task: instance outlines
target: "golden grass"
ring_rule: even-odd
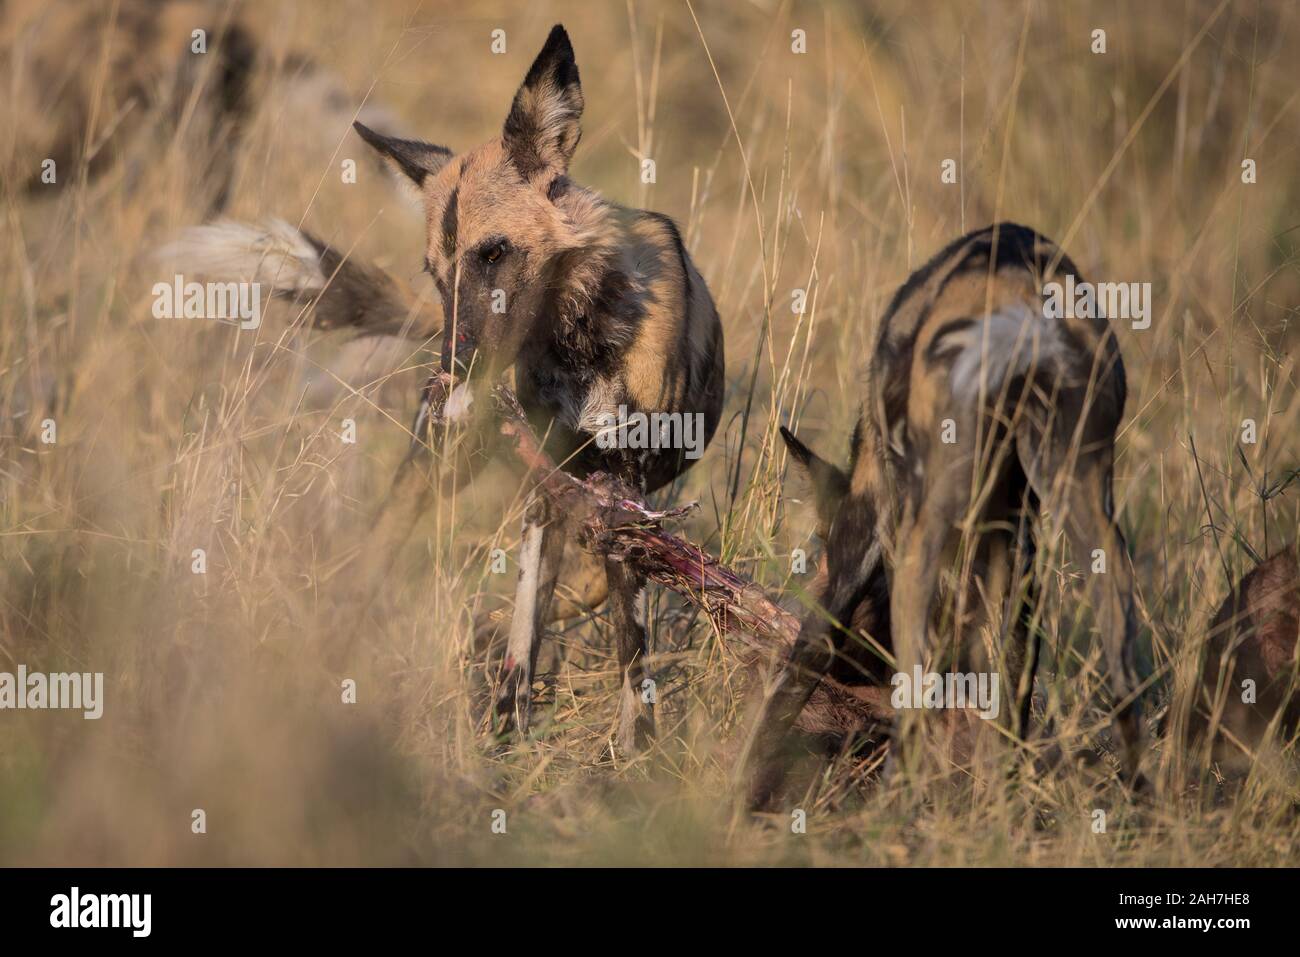
[[[1238,799],[1222,801],[1163,774],[1161,797],[1138,807],[1106,772],[1071,764],[1038,779],[938,782],[909,791],[871,784],[872,755],[804,769],[805,834],[730,816],[727,764],[744,711],[724,647],[678,599],[651,594],[649,624],[660,670],[660,743],[632,762],[607,755],[616,717],[614,656],[601,619],[569,623],[543,653],[543,722],[528,742],[489,742],[470,713],[469,621],[484,596],[509,594],[511,576],[488,575],[487,549],[517,545],[521,489],[499,475],[434,506],[357,628],[347,569],[402,453],[426,354],[409,346],[358,362],[367,345],[293,329],[283,308],[256,333],[150,316],[151,250],[172,230],[204,216],[190,153],[162,142],[128,185],[121,163],[93,179],[69,170],[35,196],[6,179],[0,322],[0,668],[105,671],[108,703],[98,723],[67,713],[0,712],[0,861],[13,864],[572,864],[1268,865],[1294,862],[1300,838],[1292,764],[1261,759]],[[599,2],[288,2],[248,12],[269,48],[303,50],[406,119],[412,133],[460,149],[492,136],[550,23],[565,21],[576,47],[588,107],[573,176],[620,201],[672,214],[710,285],[726,326],[729,392],[723,426],[705,457],[664,500],[702,502],[683,530],[799,607],[788,555],[810,543],[812,521],[775,432],[791,422],[826,456],[844,459],[873,333],[892,290],[951,237],[999,218],[1026,223],[1062,242],[1090,278],[1153,283],[1152,328],[1118,330],[1131,386],[1118,460],[1117,500],[1139,572],[1140,613],[1157,702],[1188,686],[1204,624],[1235,578],[1296,534],[1295,491],[1264,502],[1256,489],[1298,463],[1292,322],[1300,299],[1300,112],[1294,81],[1300,19],[1290,3],[1039,4]],[[280,216],[419,284],[423,223],[376,174],[347,126],[313,135],[311,115],[263,112],[240,156],[231,216]],[[1099,653],[1078,616],[1077,570],[1049,557],[1040,694],[1060,744],[1085,751],[1107,722]],[[352,646],[342,672],[325,667],[319,649],[342,632]],[[12,135],[44,122],[17,102],[3,115]],[[341,159],[358,160],[360,183],[340,183]],[[57,420],[57,444],[40,443],[39,420]],[[940,183],[943,159],[957,159],[960,183]],[[1244,418],[1258,422],[1258,444],[1239,445]],[[489,32],[506,29],[508,52],[492,56]],[[358,703],[340,703],[342,678],[357,680]],[[192,549],[207,550],[207,575],[190,573]],[[208,834],[191,834],[192,809],[207,810]],[[1090,53],[1092,29],[1106,29],[1108,53]],[[340,442],[343,418],[356,419],[358,444]],[[66,71],[95,67],[86,51],[67,57]],[[655,159],[657,183],[640,182],[641,157]],[[1244,157],[1257,160],[1258,183],[1240,182]],[[807,54],[790,52],[794,28],[807,31]],[[807,312],[791,312],[792,290],[808,290]],[[507,834],[491,832],[493,810],[507,811]],[[1108,810],[1106,833],[1092,831],[1096,808]]]

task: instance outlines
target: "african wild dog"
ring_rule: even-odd
[[[1297,691],[1297,638],[1300,631],[1300,565],[1294,545],[1264,560],[1238,583],[1220,606],[1210,624],[1204,654],[1204,664],[1187,724],[1185,742],[1229,774],[1246,771],[1271,726],[1276,722],[1276,740],[1283,745],[1300,729],[1300,695]],[[1250,680],[1253,697],[1248,698],[1243,683]]]
[[[829,621],[850,622],[863,602],[874,605],[873,619],[883,621],[886,601],[896,671],[909,675],[917,664],[938,670],[963,651],[974,655],[978,668],[997,670],[1015,706],[1004,710],[1012,731],[1023,733],[1037,651],[1020,609],[1034,605],[1031,569],[1040,501],[1061,522],[1076,562],[1087,565],[1104,554],[1105,571],[1088,579],[1116,705],[1127,775],[1136,776],[1141,737],[1134,649],[1133,578],[1124,540],[1113,516],[1112,473],[1114,440],[1127,392],[1118,344],[1105,318],[1046,318],[1041,289],[1055,275],[1080,274],[1056,245],[1022,225],[1000,224],[961,237],[913,274],[894,296],[885,313],[869,369],[866,401],[855,431],[849,472],[824,483],[839,499],[826,504],[829,577],[817,608],[805,617],[798,642],[762,702],[741,762],[754,806],[768,802],[780,780],[779,751],[788,728],[845,644],[846,632]],[[965,566],[941,647],[930,639],[941,572],[959,558]],[[913,740],[919,714],[908,708],[895,727],[895,744]],[[967,640],[983,631],[985,642]]]
[[[56,184],[76,183],[81,163],[91,178],[120,163],[128,190],[140,177],[145,167],[167,154],[166,145],[177,142],[212,211],[228,206],[241,160],[241,141],[259,111],[293,116],[299,149],[313,133],[332,148],[358,114],[367,122],[392,123],[391,113],[373,103],[359,105],[334,73],[300,53],[279,56],[259,39],[253,22],[225,0],[121,0],[117,3],[87,3],[80,0],[10,0],[0,4],[0,71],[5,77],[5,96],[0,99],[0,129],[4,129],[7,149],[0,151],[0,177],[24,185],[31,193],[53,195],[42,161],[53,160]]]
[[[578,144],[584,99],[568,33],[556,25],[516,94],[500,135],[463,154],[422,142],[392,138],[357,124],[358,133],[414,182],[423,200],[427,221],[426,267],[441,294],[445,319],[441,365],[466,380],[451,396],[462,407],[480,382],[489,383],[513,366],[519,399],[556,461],[580,476],[602,469],[647,492],[663,487],[692,463],[682,449],[599,449],[593,436],[621,404],[636,412],[702,413],[706,443],[717,426],[723,398],[723,334],[715,306],[672,221],[659,214],[617,206],[569,180],[568,166]],[[542,629],[560,610],[551,606],[566,546],[560,523],[541,500],[530,501],[524,520],[518,584],[498,708],[523,733],[529,726],[532,681]],[[636,605],[645,580],[619,562],[604,562],[602,582],[588,580],[576,587],[592,605],[608,597],[623,684],[619,741],[630,750],[644,744],[653,730],[653,709],[642,697],[646,640]]]

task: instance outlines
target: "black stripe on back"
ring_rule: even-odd
[[[1028,265],[1040,260],[1045,263],[1047,257],[1035,255],[1036,243],[1040,242],[1045,246],[1050,246],[1050,242],[1032,229],[1015,223],[1003,222],[967,234],[951,242],[911,275],[893,296],[885,313],[886,317],[892,315],[960,250],[969,244],[969,250],[962,262],[955,267],[949,277],[969,271],[982,257],[984,268],[988,269],[988,259],[993,246],[995,230],[997,234],[997,269],[1014,263]]]
[[[454,259],[457,244],[459,183],[457,183],[452,190],[443,214],[441,223],[442,235],[442,248],[445,256],[450,260]]]

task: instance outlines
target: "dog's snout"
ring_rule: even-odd
[[[444,372],[460,374],[467,374],[472,364],[476,350],[476,345],[470,337],[462,333],[456,336],[454,341],[450,336],[444,341],[441,358],[441,364]]]

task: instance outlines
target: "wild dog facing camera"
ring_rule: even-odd
[[[426,208],[428,231],[425,266],[438,288],[447,319],[442,346],[442,370],[493,380],[513,364],[526,342],[538,335],[537,326],[555,318],[551,289],[565,287],[588,255],[594,238],[558,202],[568,190],[567,168],[581,135],[579,123],[584,103],[573,49],[564,28],[555,26],[517,92],[499,137],[458,156],[445,147],[384,135],[356,122],[357,133],[415,186]]]

